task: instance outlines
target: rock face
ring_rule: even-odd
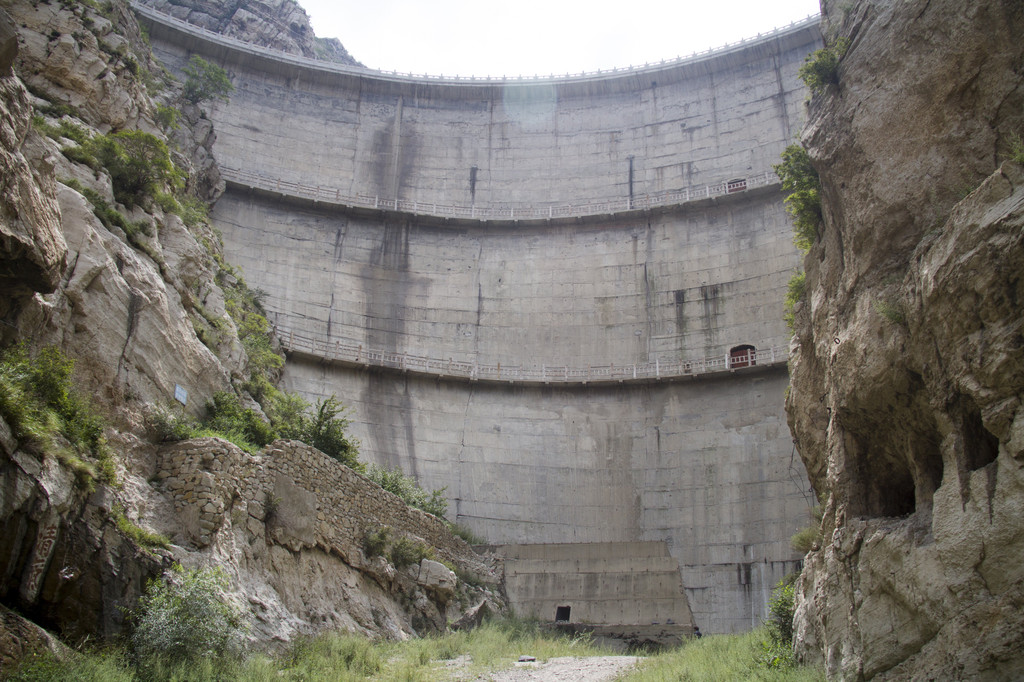
[[[65,158],[60,149],[65,144],[40,134],[30,124],[32,104],[51,127],[62,123],[96,131],[136,127],[159,132],[152,118],[155,108],[139,75],[143,69],[159,70],[151,61],[132,13],[116,2],[104,14],[85,6],[17,2],[9,5],[20,43],[14,74],[2,80],[5,96],[4,147],[12,173],[4,173],[3,246],[0,276],[13,295],[0,300],[0,310],[8,324],[0,329],[0,342],[29,335],[36,343],[56,344],[78,360],[78,373],[100,402],[110,405],[130,396],[155,405],[171,401],[177,383],[190,391],[193,411],[243,369],[246,361],[242,351],[228,346],[210,349],[197,338],[191,318],[198,304],[222,315],[224,325],[232,326],[223,309],[223,297],[213,278],[218,268],[211,253],[200,242],[204,235],[190,231],[176,215],[163,213],[157,206],[120,210],[130,220],[148,230],[131,238],[117,227],[104,227],[83,195],[67,186],[73,180],[112,203],[113,197],[109,176]],[[181,142],[189,157],[203,156]],[[212,143],[204,133],[197,146]]]
[[[466,605],[487,604],[492,613],[505,610],[496,565],[478,556],[437,518],[406,506],[400,499],[306,444],[279,440],[254,457],[219,439],[202,439],[166,446],[153,461],[153,470],[137,472],[152,481],[161,498],[150,503],[147,523],[168,535],[175,544],[174,554],[183,564],[218,564],[234,575],[238,601],[248,606],[253,625],[253,637],[262,644],[287,641],[296,634],[337,629],[396,638],[441,631],[462,617]],[[392,539],[430,547],[436,558],[476,577],[474,587],[460,580],[443,562],[426,558],[402,568],[365,548],[364,537],[384,528]]]
[[[231,0],[223,3],[206,0],[142,0],[143,4],[182,20],[223,35],[291,54],[342,64],[361,66],[336,38],[316,38],[305,11],[295,0]]]
[[[52,168],[32,169],[21,151],[30,128],[31,108],[28,92],[10,68],[18,51],[17,36],[10,16],[0,8],[0,107],[7,113],[0,121],[0,165],[4,170],[0,182],[0,289],[10,293],[0,301],[0,317],[7,314],[12,298],[33,293],[52,291],[57,285],[67,257],[67,248],[60,230],[60,215],[55,198]]]
[[[402,637],[439,630],[474,603],[503,610],[494,565],[479,559],[436,518],[409,508],[379,487],[309,447],[285,442],[256,458],[214,439],[161,448],[140,438],[145,411],[171,402],[178,384],[188,390],[187,409],[197,414],[211,395],[248,376],[247,361],[219,283],[234,275],[222,262],[216,234],[202,220],[188,223],[148,198],[132,208],[116,203],[109,175],[63,153],[78,144],[68,137],[139,128],[166,140],[149,91],[158,88],[165,103],[175,104],[175,87],[151,58],[130,9],[118,0],[101,5],[0,0],[11,16],[0,10],[0,190],[0,347],[18,341],[57,346],[76,361],[75,380],[113,424],[104,433],[117,470],[118,486],[87,487],[57,458],[18,438],[0,422],[0,601],[70,639],[116,636],[146,583],[173,563],[225,566],[235,579],[234,598],[253,621],[252,638],[262,646],[285,643],[293,635],[337,627],[376,636]],[[210,150],[216,133],[199,108],[183,108],[171,152],[199,195],[213,200],[224,187]],[[383,556],[365,556],[361,543],[369,525],[431,547],[438,557],[478,578],[472,588],[436,561],[398,569]],[[48,641],[23,622],[0,613],[0,667]],[[141,548],[117,522],[121,514],[130,522],[165,533],[176,543],[169,550]],[[98,203],[116,209],[130,226],[123,229],[96,217]],[[198,330],[204,324],[218,331],[214,340],[200,340]]]
[[[0,515],[6,531],[0,535],[0,598],[37,622],[60,629],[63,636],[73,640],[88,636],[111,636],[123,630],[126,609],[132,608],[147,578],[158,574],[167,558],[141,551],[135,544],[116,531],[109,513],[114,500],[114,491],[104,488],[90,494],[55,457],[44,456],[19,446],[11,437],[6,423],[0,417]],[[18,642],[22,652],[38,638],[26,627],[5,616],[7,639]]]
[[[807,298],[798,309],[791,359],[790,426],[815,488],[826,496],[821,546],[810,552],[797,589],[797,654],[807,660],[824,660],[829,676],[845,679],[1006,679],[1021,669],[1024,591],[1024,340],[1021,302],[1024,298],[1024,173],[1017,163],[1003,162],[1024,126],[1024,54],[1018,37],[1024,33],[1024,6],[1008,0],[974,3],[917,0],[905,2],[824,3],[825,35],[849,37],[849,48],[839,65],[838,83],[812,99],[810,119],[802,138],[822,179],[824,227],[806,260]]]

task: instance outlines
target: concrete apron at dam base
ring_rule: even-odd
[[[531,545],[503,545],[486,547],[503,559],[505,586],[510,606],[517,615],[537,619],[552,629],[567,634],[587,633],[606,646],[620,651],[653,649],[678,645],[695,630],[682,584],[678,562],[670,555],[665,542],[621,542],[617,543],[558,543]]]
[[[788,538],[809,522],[814,499],[785,423],[783,364],[790,336],[781,315],[788,281],[801,262],[772,166],[802,126],[804,90],[796,74],[806,55],[822,44],[816,25],[808,22],[714,53],[626,72],[541,80],[475,81],[413,78],[314,62],[224,38],[148,10],[140,17],[149,27],[154,53],[177,74],[195,53],[226,67],[236,89],[229,102],[208,107],[218,137],[213,151],[229,182],[212,215],[229,262],[240,267],[250,287],[264,291],[268,318],[289,336],[283,387],[313,401],[336,394],[345,404],[362,459],[413,475],[425,489],[445,489],[452,519],[506,550],[508,592],[517,609],[551,622],[567,607],[569,627],[616,626],[632,642],[699,625],[704,632],[742,632],[762,622],[772,586],[801,562]]]

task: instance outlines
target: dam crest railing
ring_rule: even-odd
[[[447,377],[476,381],[541,384],[562,383],[570,384],[615,383],[630,381],[656,381],[698,377],[711,374],[779,365],[788,362],[788,352],[785,348],[749,349],[740,352],[689,360],[655,360],[651,362],[577,366],[555,365],[491,364],[439,358],[367,348],[360,344],[340,341],[327,341],[279,326],[274,329],[286,352],[302,354],[326,361],[352,366],[375,367],[440,377]]]
[[[314,202],[350,207],[398,212],[452,219],[479,220],[548,220],[612,214],[631,211],[641,211],[740,193],[756,188],[776,185],[781,182],[774,172],[769,171],[750,177],[662,192],[581,204],[534,206],[490,206],[460,205],[382,197],[365,194],[344,194],[340,189],[283,180],[235,168],[220,166],[221,175],[228,182],[240,186],[292,197],[307,199]]]
[[[187,33],[250,52],[260,52],[286,62],[342,73],[382,78],[462,84],[489,84],[530,83],[616,77],[671,67],[712,57],[777,37],[819,23],[821,15],[809,15],[805,18],[756,36],[693,53],[688,56],[678,56],[643,65],[613,68],[575,74],[522,76],[453,76],[405,73],[319,60],[274,49],[232,38],[180,19],[135,0],[130,0],[130,4],[135,11],[149,19],[170,26]]]

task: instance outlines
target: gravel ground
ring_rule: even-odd
[[[640,659],[634,656],[605,656],[583,658],[571,657],[553,658],[545,662],[517,662],[512,668],[474,678],[474,682],[610,682],[634,667]]]

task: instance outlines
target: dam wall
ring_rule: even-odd
[[[195,52],[226,67],[236,88],[230,102],[209,107],[218,135],[215,152],[229,186],[212,213],[230,262],[240,265],[249,285],[264,290],[269,318],[292,344],[283,385],[311,400],[336,394],[350,407],[351,433],[361,441],[360,458],[413,474],[425,488],[446,488],[452,518],[495,544],[659,542],[677,563],[695,624],[708,633],[746,630],[760,623],[772,585],[800,564],[788,537],[808,522],[813,498],[786,426],[783,403],[787,377],[782,360],[790,337],[781,316],[786,285],[800,261],[771,166],[801,126],[803,91],[795,75],[806,54],[821,45],[816,26],[809,22],[709,55],[629,71],[580,77],[501,81],[412,78],[313,62],[247,46],[157,17],[149,17],[154,52],[176,70]],[[449,365],[501,367],[507,374],[487,377],[443,371]],[[383,358],[433,358],[414,370]],[[566,382],[545,382],[550,367],[564,368]],[[622,367],[655,367],[655,374],[635,378]],[[620,368],[602,381],[591,381],[595,368]],[[323,349],[356,348],[356,360]],[[510,368],[542,379],[516,382]],[[715,364],[715,373],[686,371]],[[317,341],[298,349],[293,338]]]
[[[748,177],[768,171],[799,130],[805,92],[794,71],[820,40],[816,24],[809,21],[765,39],[706,56],[622,72],[576,77],[514,80],[418,79],[318,62],[245,45],[139,8],[165,23],[150,23],[154,50],[170,67],[180,69],[193,52],[217,61],[228,70],[235,88],[229,102],[210,105],[217,128],[217,160],[226,168],[253,171],[280,181],[319,184],[347,194],[441,204],[522,207],[589,203],[647,195]]]
[[[678,562],[669,555],[663,542],[628,542],[622,543],[505,545],[494,548],[503,559],[505,586],[510,605],[517,614],[546,621],[627,625],[675,625],[676,634],[691,634],[693,627],[690,611],[682,587]]]

